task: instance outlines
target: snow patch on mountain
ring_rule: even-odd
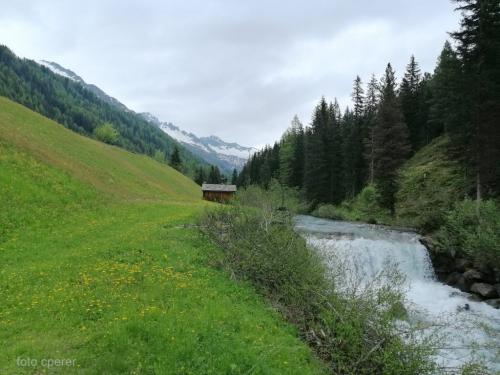
[[[235,168],[239,170],[243,167],[247,160],[256,149],[249,147],[242,146],[236,143],[228,143],[215,136],[203,137],[198,137],[192,133],[187,132],[168,122],[162,122],[153,115],[149,113],[141,113],[141,116],[147,121],[156,126],[173,138],[185,146],[191,151],[201,157],[208,162],[216,165],[228,172]]]
[[[241,170],[248,159],[256,150],[255,148],[242,146],[236,143],[228,143],[215,136],[203,137],[198,137],[191,133],[187,132],[168,122],[163,122],[150,113],[138,113],[145,120],[152,125],[157,127],[184,146],[193,153],[197,155],[209,163],[216,165],[224,171],[229,173],[234,169]],[[37,63],[47,68],[54,73],[79,83],[93,93],[102,100],[127,112],[134,112],[120,102],[106,93],[97,86],[85,82],[82,78],[72,71],[63,67],[57,63],[45,60],[39,60]]]
[[[54,73],[79,83],[85,84],[84,80],[73,72],[72,71],[65,68],[56,63],[44,60],[38,60],[37,63],[47,68],[53,72]]]

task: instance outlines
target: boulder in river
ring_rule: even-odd
[[[494,298],[498,296],[496,288],[492,285],[484,283],[475,283],[470,287],[471,292],[476,293],[480,295],[485,298]]]
[[[500,309],[500,298],[496,298],[498,299],[493,299],[487,300],[484,302],[496,309]]]
[[[464,272],[472,265],[470,261],[462,258],[457,258],[454,263],[453,265],[453,269],[459,272]]]
[[[464,273],[463,275],[466,280],[475,281],[483,279],[483,274],[479,271],[475,269],[470,269],[465,272]]]

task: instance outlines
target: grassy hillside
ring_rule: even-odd
[[[441,136],[415,154],[404,166],[399,173],[398,184],[398,191],[396,197],[396,210],[397,220],[401,223],[417,227],[427,232],[435,230],[443,223],[444,217],[453,207],[454,203],[464,198],[467,190],[467,183],[464,169],[460,164],[449,157],[450,140],[446,136]]]
[[[190,175],[194,175],[195,169],[207,164],[158,128],[150,124],[139,115],[96,95],[94,90],[90,89],[82,84],[61,76],[31,60],[19,58],[5,46],[0,45],[0,95],[11,99],[81,134],[92,136],[95,129],[104,123],[110,122],[119,132],[119,136],[116,142],[119,146],[128,150],[152,156],[158,151],[169,156],[173,151],[175,145],[179,148],[183,162],[184,171]]]
[[[321,372],[320,366],[292,328],[284,324],[247,285],[233,283],[226,275],[207,266],[207,256],[219,253],[192,225],[203,208],[198,187],[183,175],[151,159],[85,138],[4,98],[0,98],[0,315],[0,374],[44,373],[71,374],[247,374],[308,374]],[[69,359],[71,364],[49,367],[42,359]]]

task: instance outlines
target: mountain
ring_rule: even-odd
[[[234,169],[241,170],[251,154],[256,151],[254,148],[242,146],[236,143],[228,143],[215,136],[203,137],[199,137],[183,130],[171,123],[167,122],[162,122],[152,114],[148,113],[140,113],[144,119],[157,127],[182,144],[194,154],[199,156],[209,163],[216,165],[224,171],[229,172]]]
[[[105,92],[95,85],[91,84],[85,82],[82,78],[72,71],[54,62],[43,60],[38,60],[37,63],[49,69],[54,73],[67,78],[82,85],[88,89],[96,95],[100,99],[112,105],[117,107],[122,110],[132,112],[121,102],[105,93]]]
[[[120,135],[114,145],[136,153],[165,158],[169,156],[177,145],[179,149],[183,166],[182,170],[186,175],[194,176],[196,170],[201,166],[207,167],[207,163],[201,158],[195,155],[167,134],[151,124],[138,114],[126,108],[122,103],[106,94],[96,86],[88,84],[79,76],[73,72],[55,63],[44,61],[37,62],[27,59],[19,58],[7,47],[0,45],[0,96],[4,96],[37,112],[80,134],[93,138],[95,129],[105,123],[111,123]]]
[[[254,148],[242,146],[236,143],[228,143],[215,136],[203,137],[199,137],[183,130],[169,122],[162,122],[153,115],[149,113],[141,113],[140,116],[149,123],[155,126],[183,145],[190,151],[208,163],[216,165],[226,173],[230,173],[235,168],[240,171],[252,152],[256,151]],[[54,62],[39,59],[38,63],[59,75],[67,78],[82,85],[95,94],[98,98],[122,110],[134,113],[121,102],[105,93],[105,92],[95,85],[86,83],[81,77],[74,72]]]

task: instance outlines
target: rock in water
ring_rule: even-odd
[[[485,298],[494,298],[497,296],[497,292],[494,286],[484,283],[474,283],[471,287],[471,292],[477,293],[478,294]]]

